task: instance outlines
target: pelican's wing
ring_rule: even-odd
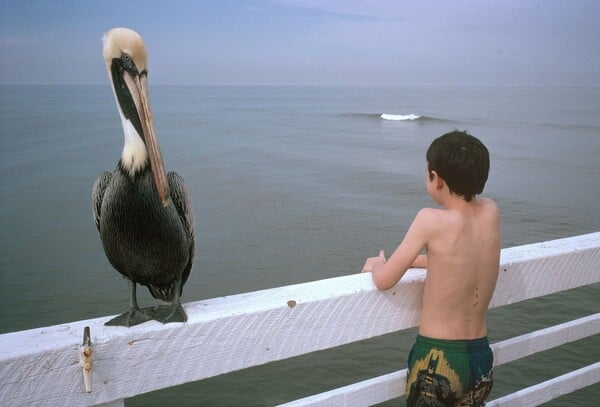
[[[192,264],[194,259],[195,241],[195,223],[193,209],[190,197],[186,186],[182,177],[175,172],[169,172],[167,176],[171,195],[172,201],[180,218],[188,236],[189,242],[189,251],[190,255],[188,264],[183,274],[183,284],[186,281],[190,273]]]
[[[110,172],[105,171],[100,174],[94,184],[92,194],[92,203],[93,215],[95,223],[99,231],[102,202],[105,191],[111,179],[112,175]]]

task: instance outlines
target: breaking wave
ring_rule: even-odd
[[[411,113],[407,114],[376,113],[347,113],[346,116],[354,117],[359,118],[365,118],[373,120],[380,120],[400,122],[429,122],[433,121],[442,122],[452,122],[451,120],[441,119],[433,117]]]
[[[421,116],[420,115],[410,114],[405,115],[399,114],[388,114],[384,113],[380,115],[380,118],[384,120],[399,121],[411,121],[416,120],[421,118]]]

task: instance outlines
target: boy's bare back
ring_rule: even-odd
[[[489,199],[482,199],[469,202],[463,201],[448,209],[425,209],[418,215],[426,218],[424,224],[431,228],[427,246],[427,271],[419,333],[424,336],[445,339],[472,339],[484,337],[487,333],[486,320],[487,309],[493,293],[498,274],[500,245],[499,214],[495,203]]]

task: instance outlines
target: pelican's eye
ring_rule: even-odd
[[[133,74],[137,75],[138,73],[137,69],[130,55],[126,53],[122,53],[121,58],[121,59],[124,69]]]

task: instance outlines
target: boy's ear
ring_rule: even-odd
[[[440,189],[443,188],[445,182],[434,169],[431,172],[432,177],[431,181],[433,182],[434,186],[436,189]]]

